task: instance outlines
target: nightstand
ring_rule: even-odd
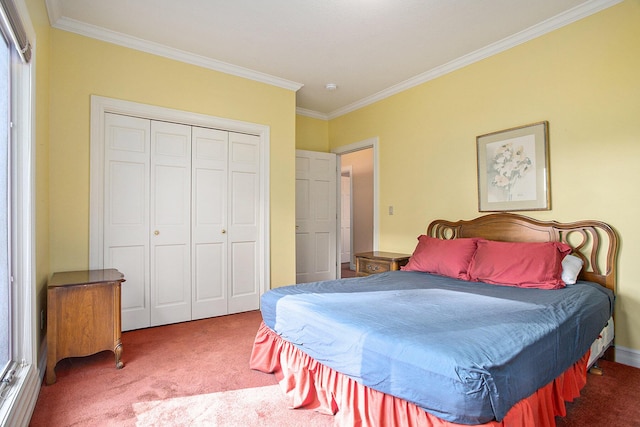
[[[361,277],[385,272],[398,270],[408,262],[410,255],[397,253],[374,251],[372,252],[366,252],[355,254],[356,258],[356,276]]]
[[[124,367],[121,358],[122,351],[121,334],[121,283],[125,281],[123,274],[115,269],[106,269],[55,273],[48,282],[47,291],[47,311],[48,315],[46,384],[50,385],[56,382],[55,365],[63,358],[87,356],[105,350],[113,351],[115,355],[115,364],[118,369]]]

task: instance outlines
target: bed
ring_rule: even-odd
[[[515,214],[499,213],[461,221],[434,220],[420,237],[414,253],[403,270],[364,277],[287,286],[271,290],[262,296],[261,307],[263,321],[256,335],[249,367],[276,375],[293,408],[311,408],[334,415],[336,425],[409,425],[432,426],[483,425],[554,426],[556,416],[565,416],[565,402],[575,399],[586,382],[587,370],[613,341],[613,312],[618,240],[612,227],[600,221],[557,222],[541,221]]]

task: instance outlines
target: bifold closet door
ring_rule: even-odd
[[[229,314],[259,309],[260,296],[259,279],[259,214],[262,201],[260,195],[260,140],[258,136],[229,132],[229,164],[228,225],[227,239],[228,245],[228,278],[229,283],[228,308]]]
[[[179,124],[155,121],[151,122],[150,226],[152,231],[150,238],[150,279],[152,284],[150,297],[151,311],[150,325],[154,326],[191,320],[191,127]]]
[[[227,307],[227,234],[228,138],[229,132],[195,127],[192,130],[192,271],[193,278],[192,307],[192,319],[198,319],[228,314]]]
[[[259,309],[258,248],[259,230],[258,226],[260,197],[259,188],[259,138],[251,135],[194,127],[193,131],[192,242],[193,299],[192,308],[193,319],[197,319]]]
[[[104,240],[103,253],[105,267],[116,267],[125,274],[126,281],[121,288],[122,330],[128,330],[143,328],[150,326],[150,259],[149,255],[150,245],[149,225],[150,175],[151,124],[149,120],[105,113],[104,212],[103,236]]]
[[[260,174],[260,138],[256,136],[106,113],[105,118],[104,226],[104,267],[117,267],[127,278],[122,287],[122,330],[129,330],[258,309],[260,296],[259,257]]]
[[[191,128],[187,126],[111,114],[105,114],[104,266],[115,266],[125,274],[126,281],[122,288],[122,329],[127,330],[191,320],[191,271],[190,267],[191,235]]]

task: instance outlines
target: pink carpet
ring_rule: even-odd
[[[209,421],[215,416],[222,423],[205,425],[231,425],[240,415],[259,414],[264,411],[266,425],[332,425],[332,417],[313,412],[289,410],[284,402],[278,411],[274,400],[262,409],[265,391],[273,399],[282,399],[284,395],[274,393],[277,382],[273,376],[251,370],[248,363],[253,342],[261,320],[260,312],[245,313],[122,333],[124,369],[115,369],[113,352],[103,352],[83,358],[71,358],[60,361],[56,367],[57,382],[49,386],[43,385],[30,426],[172,426],[197,425],[197,417],[191,422],[188,413],[206,413]],[[235,400],[236,405],[220,406],[220,402],[233,400],[233,396],[247,398],[247,400]],[[196,403],[198,407],[176,409],[176,404]]]
[[[176,398],[157,401],[147,401],[133,404],[138,426],[166,426],[181,425],[194,427],[225,426],[231,427],[246,426],[293,426],[323,427],[333,425],[331,417],[307,411],[302,411],[292,410],[285,415],[284,409],[287,405],[285,397],[279,385],[275,385]]]

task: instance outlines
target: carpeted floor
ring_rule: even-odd
[[[176,425],[194,427],[200,426],[205,427],[216,426],[220,427],[261,426],[295,427],[301,426],[312,427],[326,427],[332,425],[332,418],[327,416],[303,410],[300,414],[285,409],[287,405],[286,399],[279,385],[267,386],[168,399],[135,403],[133,407],[136,414],[137,426],[172,426]]]
[[[638,405],[638,398],[640,391],[640,369],[606,360],[602,360],[598,363],[605,373],[601,376],[589,374],[586,385],[581,392],[581,396],[571,403],[567,403],[567,416],[563,418],[559,417],[556,418],[557,427],[610,427],[640,427],[640,405]]]
[[[115,370],[113,352],[104,352],[83,358],[71,358],[60,361],[56,368],[57,382],[50,386],[43,385],[30,425],[34,427],[45,426],[233,426],[239,425],[264,426],[333,426],[333,417],[305,410],[289,410],[273,376],[248,369],[249,354],[261,319],[260,313],[255,311],[246,313],[122,333],[124,369]],[[635,401],[640,390],[640,369],[603,361],[604,376],[589,375],[588,383],[579,399],[568,405],[568,417],[556,419],[561,427],[606,426],[640,426],[640,412]]]
[[[83,358],[71,358],[60,361],[56,368],[57,382],[49,387],[43,384],[30,425],[34,427],[45,426],[191,426],[189,419],[176,418],[173,422],[149,423],[148,417],[138,420],[141,405],[181,398],[276,385],[275,376],[251,370],[248,366],[252,345],[261,320],[260,312],[255,311],[240,314],[127,332],[122,335],[124,369],[116,370],[113,352],[103,352]],[[326,425],[331,425],[331,417],[310,411],[290,411],[284,404],[277,413],[270,412],[264,413],[264,425],[312,425],[318,418]],[[223,419],[233,419],[244,411],[260,410],[260,400],[249,402],[238,401],[238,408],[228,407],[228,414],[220,414]],[[279,392],[277,398],[282,400],[283,394]]]
[[[341,278],[347,278],[356,277],[356,273],[355,270],[351,270],[350,267],[350,263],[346,262],[348,263],[342,263],[341,266]]]

